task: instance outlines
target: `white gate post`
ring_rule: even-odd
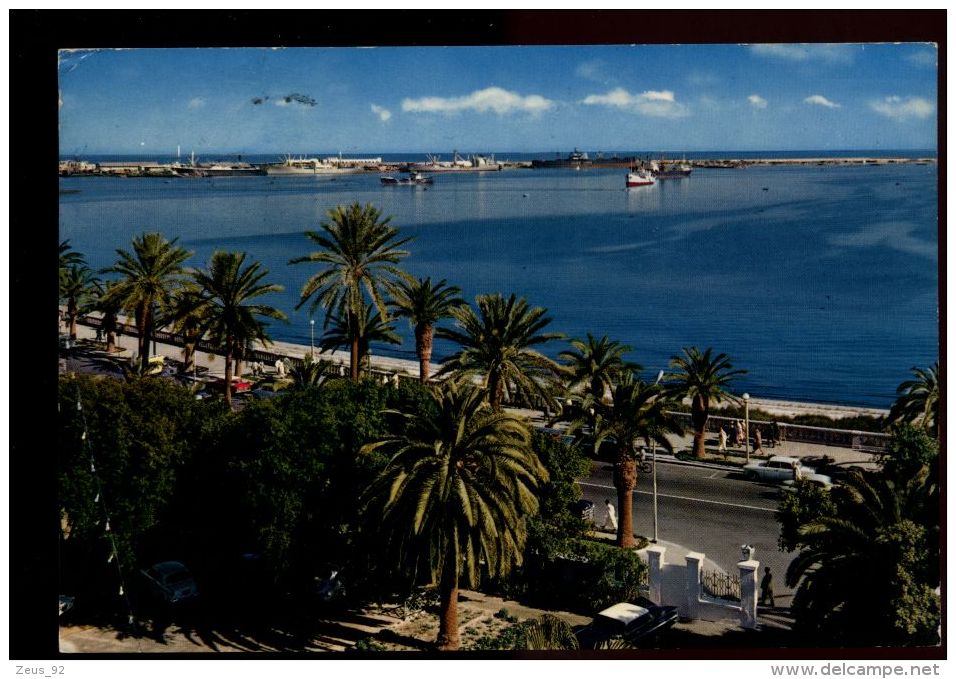
[[[757,575],[760,565],[759,561],[751,559],[744,561],[738,562],[740,581],[740,594],[741,598],[740,615],[740,623],[742,627],[752,629],[757,627]]]
[[[686,585],[685,594],[686,617],[693,619],[699,619],[700,602],[702,582],[701,578],[702,566],[705,557],[704,553],[692,552],[686,555],[685,581]]]
[[[647,548],[648,564],[648,585],[649,589],[648,598],[657,605],[662,605],[663,565],[666,548],[658,545],[654,545]]]

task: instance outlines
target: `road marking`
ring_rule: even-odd
[[[741,508],[772,513],[776,512],[776,508],[770,508],[725,502],[696,498],[658,493],[658,497],[683,500],[737,508]],[[606,489],[617,490],[612,486],[583,482],[577,482],[582,486],[587,486]],[[632,492],[636,494],[652,495],[652,492],[636,490]]]

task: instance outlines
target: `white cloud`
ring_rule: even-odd
[[[809,96],[804,99],[804,103],[823,106],[829,108],[840,108],[840,104],[831,101],[822,95],[815,94]]]
[[[553,107],[554,102],[539,95],[529,95],[525,96],[497,87],[489,87],[461,97],[425,97],[418,99],[405,98],[402,102],[402,110],[408,112],[442,113],[447,114],[468,111],[483,113],[491,111],[500,114],[519,112],[538,114]]]
[[[756,108],[762,109],[767,108],[768,104],[767,100],[757,94],[753,94],[748,97],[748,102]]]
[[[835,44],[755,44],[750,46],[751,53],[759,56],[783,59],[793,61],[804,61],[817,60],[835,63],[849,63],[853,61],[853,51],[851,46]]]
[[[904,99],[898,96],[889,96],[881,100],[869,102],[870,108],[880,114],[899,121],[913,118],[924,119],[932,115],[935,110],[935,105],[930,101],[921,97],[908,97]]]
[[[375,104],[371,104],[371,110],[379,117],[382,122],[387,122],[391,118],[392,114],[389,110]]]
[[[601,59],[594,59],[583,62],[576,67],[575,71],[575,75],[584,79],[600,83],[607,83],[612,79],[608,74],[607,63]]]
[[[656,117],[682,117],[689,114],[686,106],[677,102],[672,91],[655,91],[649,90],[639,94],[632,94],[622,88],[617,88],[604,95],[591,94],[580,102],[589,105],[601,105],[617,108],[644,115]]]
[[[196,109],[204,107],[206,103],[204,99],[200,97],[193,97],[188,103],[188,109]]]

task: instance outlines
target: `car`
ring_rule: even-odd
[[[60,594],[59,597],[59,616],[62,616],[66,613],[73,609],[75,604],[75,597]]]
[[[813,484],[825,489],[830,489],[833,485],[831,477],[820,473],[808,474],[802,473],[799,481]],[[796,481],[794,479],[790,479],[783,482],[783,484],[788,491],[794,489],[796,485]]]
[[[786,456],[772,456],[767,461],[751,462],[742,468],[743,473],[751,480],[759,480],[773,482],[782,482],[811,476],[817,473],[814,468],[804,466],[798,458]]]
[[[344,599],[346,593],[344,581],[342,577],[342,567],[338,565],[330,563],[320,565],[313,579],[314,588],[313,593],[318,602],[323,603],[327,603]]]
[[[638,598],[634,603],[624,602],[615,604],[601,611],[595,616],[590,624],[576,630],[575,634],[582,649],[594,649],[609,641],[619,639],[632,646],[652,644],[665,631],[674,625],[678,619],[677,607],[673,606],[659,606],[644,598]]]
[[[186,566],[177,561],[164,561],[156,564],[140,572],[145,579],[151,592],[154,596],[167,603],[174,604],[195,599],[199,596],[198,586]]]
[[[586,499],[582,499],[575,502],[571,510],[583,520],[592,523],[594,522],[594,503],[591,501]]]

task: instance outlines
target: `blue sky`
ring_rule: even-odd
[[[61,52],[58,70],[60,91],[59,146],[61,154],[174,153],[177,145],[200,156],[231,153],[303,153],[498,152],[565,152],[573,148],[610,151],[656,151],[848,149],[935,149],[938,105],[936,48],[927,44],[676,45],[517,47],[144,49]]]

